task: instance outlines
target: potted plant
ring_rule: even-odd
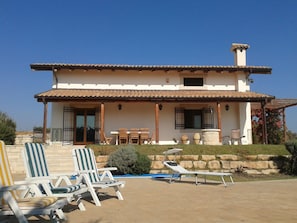
[[[200,144],[200,138],[201,140],[200,133],[195,133],[193,137],[195,145],[196,144]]]
[[[188,144],[189,142],[188,136],[186,135],[182,135],[181,138],[182,144]]]

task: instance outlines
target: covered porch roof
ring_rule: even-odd
[[[273,100],[274,96],[253,92],[224,91],[214,90],[216,91],[186,90],[112,90],[90,89],[51,89],[51,90],[34,95],[38,102],[51,102],[74,101],[97,101],[108,102],[125,101],[162,102],[198,102],[196,101],[211,102],[217,101],[224,102],[260,102]]]
[[[265,107],[268,109],[275,110],[284,109],[288,107],[296,106],[297,104],[297,99],[272,99],[271,101],[267,103]],[[261,105],[257,103],[252,103],[252,109],[261,109]]]

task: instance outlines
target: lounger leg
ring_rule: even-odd
[[[65,219],[65,216],[62,210],[61,209],[57,209],[56,212],[56,213],[60,220],[61,219]]]
[[[232,183],[233,185],[234,183],[232,176],[230,176],[230,180]]]
[[[221,179],[225,187],[227,186],[223,176],[221,176]]]
[[[16,201],[15,201],[10,193],[5,192],[3,195],[4,200],[6,200],[9,206],[15,215],[19,222],[24,223],[28,223],[28,222],[22,211],[20,210]]]
[[[85,175],[81,175],[82,178],[85,184],[87,185],[89,193],[90,193],[93,200],[96,206],[101,206],[101,203],[96,192],[91,183],[89,178]]]
[[[81,196],[77,196],[76,198],[76,202],[78,206],[81,211],[86,211],[86,209],[82,201],[81,200]]]
[[[195,177],[195,184],[198,185],[198,174],[196,174]]]
[[[93,188],[90,188],[89,191],[91,195],[96,206],[101,206],[101,203],[96,192]]]
[[[174,174],[172,174],[169,182],[171,184],[172,183],[172,179]]]
[[[115,186],[114,189],[119,200],[124,200],[119,188],[119,186]]]

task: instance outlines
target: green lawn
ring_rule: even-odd
[[[162,155],[164,151],[165,151],[171,148],[183,148],[182,155],[207,155],[228,154],[232,154],[241,156],[248,155],[266,154],[269,155],[290,155],[288,151],[286,150],[285,145],[265,145],[261,144],[251,145],[220,145],[216,146],[206,145],[193,145],[195,144],[185,145],[180,144],[178,145],[125,145],[129,147],[134,147],[138,151],[143,154],[150,155]],[[126,147],[123,145],[119,146],[113,145],[88,145],[88,147],[92,148],[96,155],[108,155],[119,148]]]

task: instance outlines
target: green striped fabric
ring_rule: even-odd
[[[61,187],[51,188],[51,191],[54,193],[69,193],[74,192],[80,189],[81,188],[80,185],[70,185],[72,186]]]
[[[25,143],[25,155],[24,153],[27,164],[27,174],[31,177],[46,177],[50,176],[47,163],[46,161],[44,149],[43,145],[39,143]],[[71,193],[76,191],[80,189],[82,185],[76,184],[78,185],[74,185],[59,187],[54,187],[54,186],[50,181],[49,186],[50,188],[53,193],[60,193],[58,194],[67,193]],[[43,188],[40,189],[44,192]]]
[[[49,176],[48,168],[45,157],[43,145],[39,143],[25,143],[25,151],[26,153],[29,170],[28,172],[30,175],[30,177],[42,177]]]
[[[100,180],[96,164],[96,160],[95,158],[94,151],[90,148],[75,148],[77,149],[73,149],[76,158],[75,160],[75,164],[78,172],[82,172],[83,173],[87,172],[91,183],[101,184],[110,185],[114,184],[118,184],[118,180],[112,180],[104,181]]]
[[[77,165],[78,171],[93,171],[88,173],[91,183],[93,183],[100,182],[99,175],[98,177],[96,162],[93,150],[89,148],[77,148],[79,149],[74,149],[74,152],[76,156],[77,160]]]

